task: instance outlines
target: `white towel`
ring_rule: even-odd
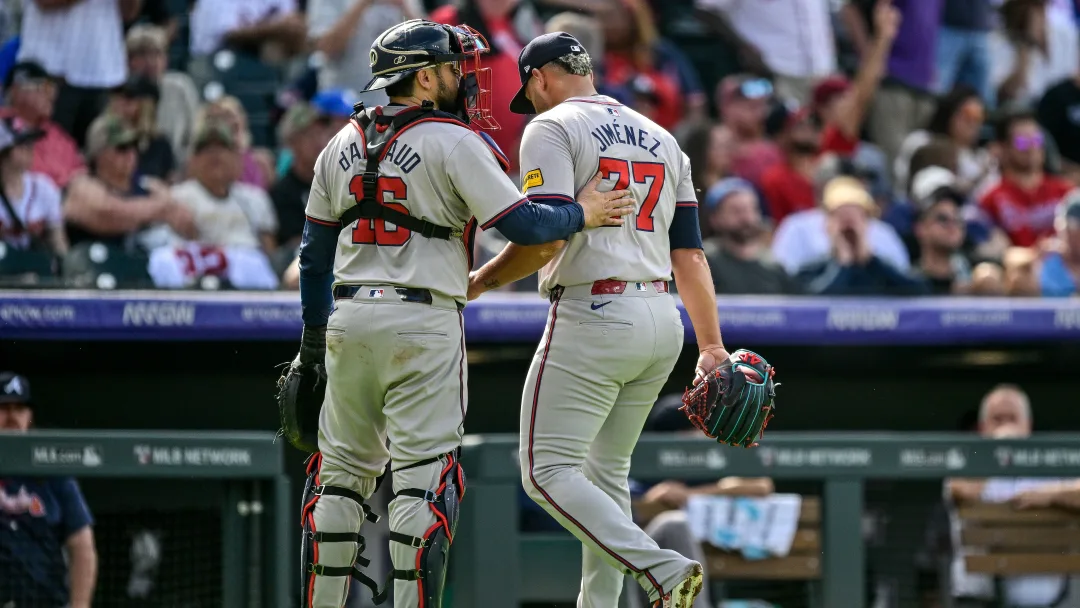
[[[801,511],[801,496],[797,494],[776,494],[768,498],[772,510],[771,519],[763,545],[772,556],[785,556],[789,554],[798,527],[798,523]]]
[[[739,551],[748,559],[765,559],[772,556],[785,556],[789,553],[796,533],[801,506],[801,496],[793,494],[780,494],[762,498],[714,496],[691,496],[685,508],[690,530],[694,537],[727,551]]]

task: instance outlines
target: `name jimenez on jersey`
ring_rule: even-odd
[[[610,147],[619,144],[637,147],[648,152],[655,158],[660,158],[656,151],[661,145],[661,141],[644,130],[630,125],[619,125],[618,119],[614,119],[611,123],[598,126],[591,131],[591,136],[599,142],[601,154]]]

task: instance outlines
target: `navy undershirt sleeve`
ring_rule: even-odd
[[[305,222],[299,256],[300,288],[302,311],[302,319],[305,325],[322,326],[327,324],[333,304],[331,289],[333,281],[333,268],[338,236],[341,229],[340,225],[314,221],[309,217]]]
[[[533,245],[568,239],[573,234],[582,230],[584,226],[584,212],[581,206],[568,197],[544,196],[532,197],[492,225],[511,242],[521,245]]]
[[[669,231],[670,249],[699,249],[703,247],[700,229],[698,209],[696,205],[686,205],[679,203],[676,208]]]

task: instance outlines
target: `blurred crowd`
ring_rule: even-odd
[[[1072,0],[456,0],[167,0],[0,0],[0,282],[6,285],[244,289],[296,288],[296,255],[315,158],[331,136],[346,123],[354,103],[385,104],[383,92],[361,92],[369,77],[368,50],[378,33],[414,16],[473,26],[489,40],[497,142],[515,164],[525,118],[507,111],[517,85],[516,58],[524,43],[544,31],[566,30],[580,39],[594,60],[598,88],[674,132],[691,160],[700,204],[702,228],[718,294],[1071,296],[1080,280],[1080,98],[1080,5]],[[480,262],[502,249],[502,238],[493,230],[477,240]]]

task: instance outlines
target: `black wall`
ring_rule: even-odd
[[[1080,430],[1080,408],[1075,407],[1076,378],[1080,371],[1080,345],[1009,345],[1001,347],[781,347],[742,345],[757,349],[776,366],[781,383],[777,416],[770,428],[777,430],[954,430],[963,415],[976,407],[982,395],[997,382],[1015,382],[1027,389],[1032,398],[1038,431]],[[39,425],[51,427],[144,429],[277,429],[276,408],[272,397],[279,363],[293,359],[296,343],[118,342],[6,342],[0,343],[0,369],[15,369],[30,377]],[[468,432],[516,432],[522,384],[535,346],[530,344],[492,346],[480,344],[470,346]],[[696,354],[692,344],[684,352],[664,392],[681,392],[692,372]]]

